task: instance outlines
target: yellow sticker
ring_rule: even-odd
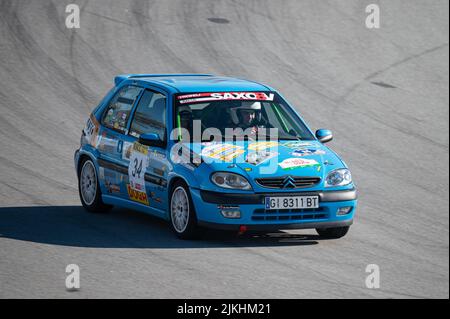
[[[133,144],[133,150],[141,153],[145,155],[149,154],[148,153],[148,149],[147,146],[141,144],[136,142],[136,143]]]
[[[278,146],[278,142],[272,141],[267,141],[265,142],[255,142],[249,145],[248,148],[250,150],[260,151],[269,148],[273,147]]]
[[[242,147],[230,144],[213,144],[215,145],[208,146],[203,149],[201,154],[204,156],[225,161],[230,160],[235,158],[244,152],[242,149]]]
[[[129,198],[134,201],[141,203],[145,205],[149,205],[147,194],[145,192],[141,192],[131,188],[132,187],[128,184],[127,183],[127,187]]]
[[[234,152],[220,156],[219,159],[225,162],[227,162],[231,161],[237,157],[245,152],[244,150],[235,150]]]

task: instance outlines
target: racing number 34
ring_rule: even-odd
[[[134,158],[134,167],[132,171],[132,176],[135,177],[137,176],[138,180],[140,178],[142,170],[143,159],[141,158]]]
[[[147,147],[137,143],[133,144],[133,149],[130,158],[130,163],[128,169],[129,179],[131,188],[141,192],[145,192],[145,171],[147,167],[148,163],[148,156],[147,158],[148,151]]]

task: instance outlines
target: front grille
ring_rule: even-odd
[[[292,221],[296,221],[303,220],[301,221],[311,220],[328,219],[328,212],[327,208],[323,207],[312,209],[302,209],[280,210],[272,210],[258,209],[254,210],[252,217],[252,221],[284,221],[288,220]]]
[[[318,177],[297,177],[293,176],[291,177],[283,176],[285,177],[267,178],[260,178],[255,181],[261,186],[267,188],[279,189],[288,188],[294,189],[295,188],[302,188],[311,187],[319,183],[322,180]]]

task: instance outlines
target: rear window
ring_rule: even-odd
[[[132,108],[136,100],[143,89],[135,86],[126,86],[119,91],[115,95],[110,102],[103,115],[102,121],[102,125],[122,133],[125,132]]]

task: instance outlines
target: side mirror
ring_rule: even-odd
[[[167,144],[163,141],[161,139],[159,135],[160,134],[152,133],[148,133],[140,135],[139,139],[139,143],[148,146],[153,146],[160,147],[164,148],[166,145]]]
[[[326,129],[320,129],[316,131],[316,136],[318,140],[322,143],[326,143],[331,141],[333,139],[333,135],[331,131]]]

